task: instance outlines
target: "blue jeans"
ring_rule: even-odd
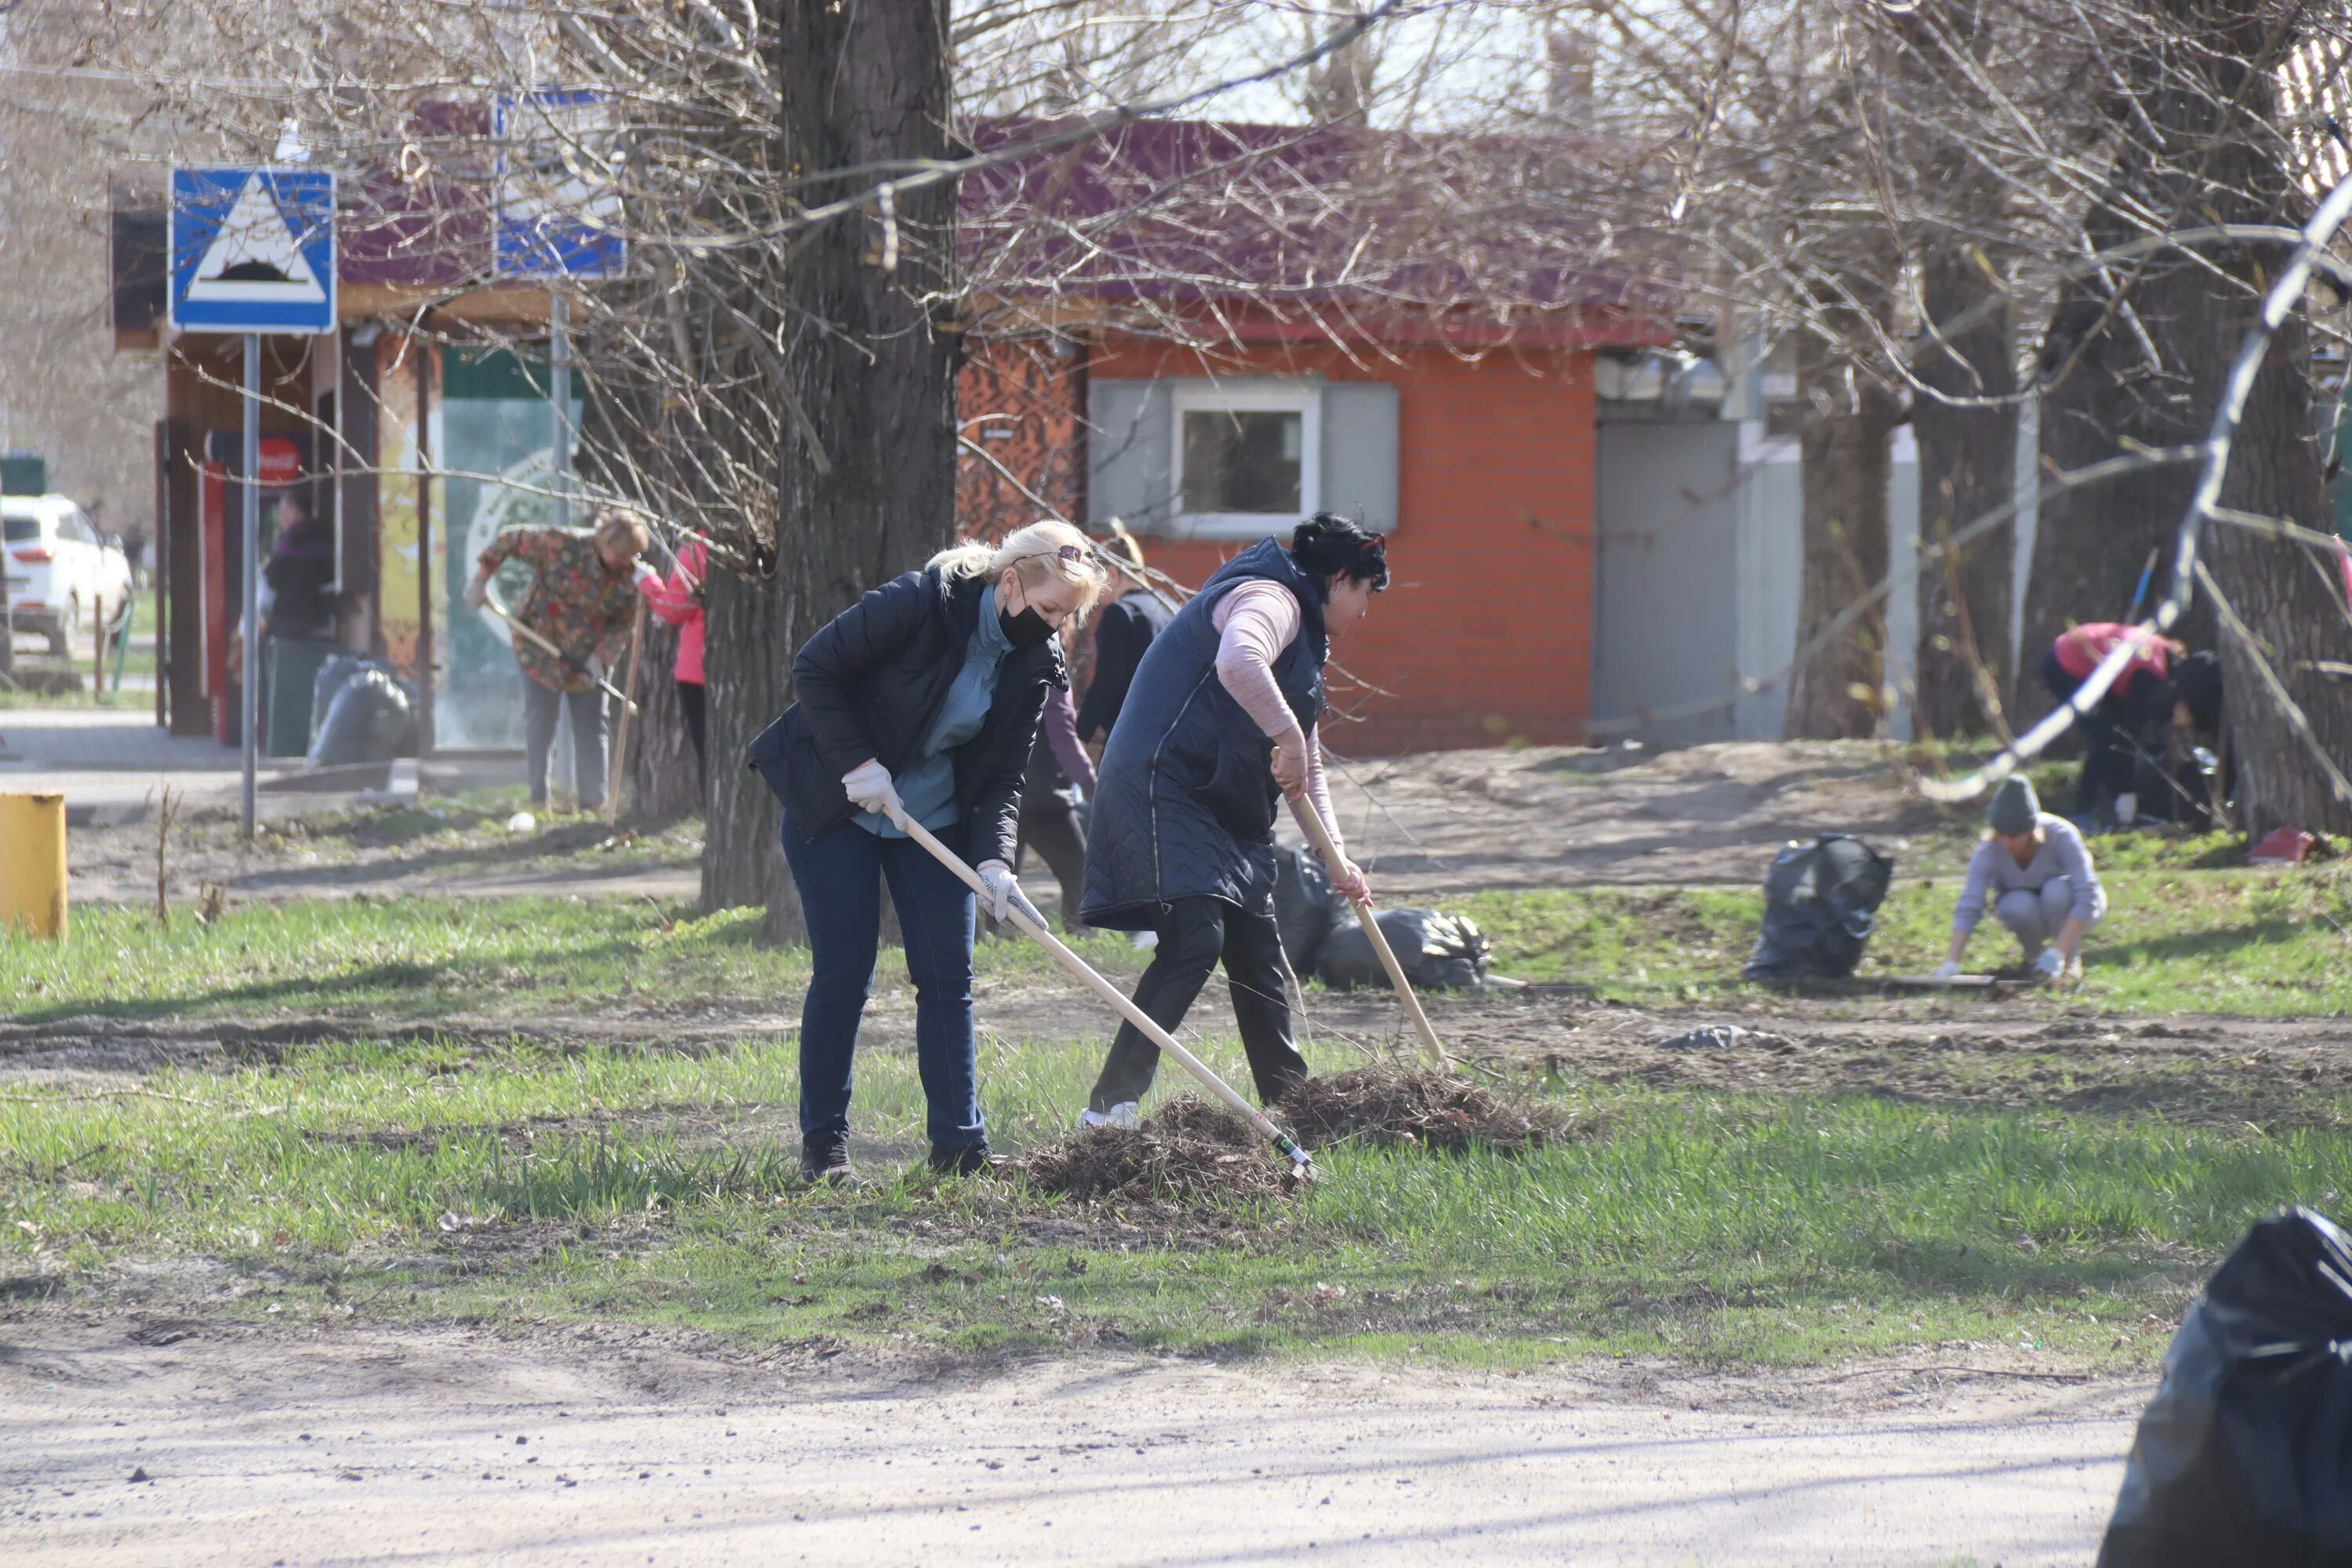
[[[887,880],[904,936],[908,972],[917,989],[917,1056],[928,1107],[928,1133],[934,1148],[954,1151],[983,1142],[984,1128],[976,1093],[976,1037],[971,1002],[975,897],[954,875],[911,839],[884,839],[848,821],[805,843],[787,816],[782,844],[803,907],[814,971],[803,1004],[800,1041],[802,1129],[804,1136],[847,1133],[856,1043],[877,965],[880,917],[879,886]],[[937,833],[949,848],[961,853],[965,834],[960,824]]]

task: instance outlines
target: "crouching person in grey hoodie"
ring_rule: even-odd
[[[2081,978],[2080,944],[2084,934],[2105,912],[2105,898],[2081,833],[2067,819],[2042,812],[2030,781],[2013,774],[2000,785],[1988,810],[1988,832],[1972,855],[1955,915],[1947,960],[1936,973],[1946,979],[1960,973],[1960,960],[1990,900],[1996,917],[2018,937],[2025,958],[2045,979],[2073,984]]]

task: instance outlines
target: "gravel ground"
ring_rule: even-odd
[[[797,1562],[1143,1564],[1181,1563],[1736,1564],[2082,1564],[2095,1551],[2146,1385],[1879,1364],[1781,1376],[1693,1375],[1661,1367],[1510,1375],[1337,1366],[1231,1368],[1141,1358],[1076,1360],[928,1373],[788,1351],[761,1359],[635,1330],[494,1336],[480,1331],[274,1330],[167,1320],[0,1322],[0,1557],[23,1568],[289,1563],[703,1564]]]

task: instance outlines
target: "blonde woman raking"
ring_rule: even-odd
[[[801,1036],[803,1171],[812,1180],[847,1179],[852,1057],[878,949],[879,885],[887,881],[904,934],[908,973],[917,989],[917,1044],[934,1171],[971,1175],[993,1168],[977,1094],[971,989],[974,895],[891,822],[895,806],[977,865],[1000,919],[1011,900],[1022,779],[1049,690],[1068,686],[1055,632],[1080,621],[1100,594],[1104,574],[1086,536],[1066,524],[1040,521],[996,545],[963,544],[868,593],[812,637],[793,661],[798,701],[754,741],[748,756],[783,803],[782,846],[806,914],[814,969],[803,1007]]]

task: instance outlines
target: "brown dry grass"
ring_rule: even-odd
[[[1558,1117],[1511,1103],[1465,1077],[1390,1063],[1381,1063],[1308,1080],[1291,1091],[1280,1104],[1279,1118],[1308,1149],[1321,1149],[1350,1138],[1378,1145],[1415,1146],[1457,1152],[1479,1145],[1507,1152],[1523,1152],[1565,1135],[1569,1129]]]
[[[1096,1127],[1033,1152],[1022,1163],[1030,1184],[1040,1191],[1085,1199],[1119,1199],[1156,1203],[1263,1202],[1285,1196],[1293,1184],[1289,1167],[1246,1121],[1228,1109],[1188,1095],[1165,1103],[1135,1129]]]
[[[1033,1188],[1076,1198],[1186,1205],[1212,1202],[1259,1203],[1279,1198],[1294,1190],[1291,1169],[1240,1115],[1189,1095],[1166,1103],[1136,1129],[1097,1127],[1034,1152],[1021,1163]],[[1312,1151],[1355,1138],[1378,1146],[1412,1147],[1457,1152],[1478,1145],[1517,1153],[1569,1135],[1563,1118],[1513,1104],[1465,1078],[1386,1063],[1308,1080],[1291,1092],[1276,1110],[1276,1118]]]

